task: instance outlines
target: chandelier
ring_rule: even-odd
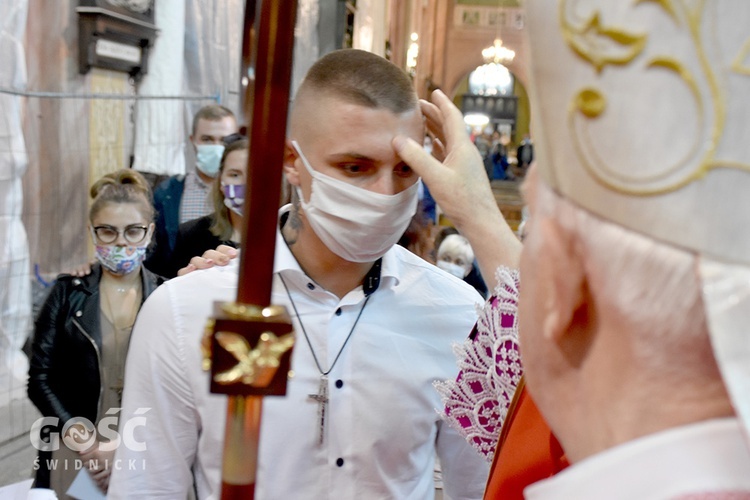
[[[499,38],[495,38],[493,45],[483,49],[482,54],[484,61],[488,64],[494,63],[495,64],[507,64],[513,61],[515,55],[515,51],[503,46],[503,41]]]

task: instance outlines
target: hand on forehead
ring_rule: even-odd
[[[431,138],[432,148],[432,155],[439,161],[444,161],[446,154],[445,148],[446,140],[442,113],[436,105],[426,100],[420,100],[420,109],[424,118],[426,133]]]

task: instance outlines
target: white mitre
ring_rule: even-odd
[[[704,299],[715,354],[737,412],[750,430],[750,0],[525,0],[532,59],[532,95],[537,167],[544,181],[562,195],[599,216],[646,235],[699,254]]]

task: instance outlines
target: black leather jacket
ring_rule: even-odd
[[[36,320],[29,374],[28,396],[44,416],[58,417],[60,427],[73,417],[84,417],[92,422],[96,422],[101,392],[101,368],[100,364],[101,342],[99,288],[102,271],[99,264],[93,266],[91,274],[81,278],[68,275],[60,275],[47,298]],[[165,280],[142,267],[142,296],[144,300]]]

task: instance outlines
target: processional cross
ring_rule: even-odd
[[[291,320],[284,307],[270,305],[276,230],[285,139],[297,0],[246,0],[243,44],[243,75],[248,76],[244,107],[245,117],[252,117],[249,138],[247,190],[242,231],[242,241],[247,241],[247,235],[252,233],[253,245],[242,245],[237,298],[236,303],[216,303],[214,309],[214,318],[209,321],[204,339],[204,365],[211,365],[211,392],[229,394],[222,471],[222,500],[254,500],[261,412],[263,395],[285,395],[293,341]]]

